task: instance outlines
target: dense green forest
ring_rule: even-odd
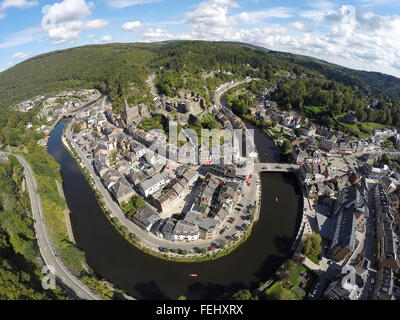
[[[379,97],[382,97],[386,95],[393,98],[400,98],[400,79],[393,76],[376,72],[370,72],[350,69],[323,61],[318,59],[305,56],[279,52],[269,51],[270,54],[275,56],[316,71],[320,73],[329,79],[350,86],[357,86],[367,92]]]
[[[6,299],[10,300],[19,299],[65,299],[69,296],[58,285],[55,290],[44,290],[41,285],[41,268],[37,260],[38,252],[36,245],[33,227],[33,223],[30,211],[30,203],[27,191],[22,191],[22,186],[24,178],[23,169],[15,157],[10,156],[8,161],[0,162],[0,299]]]
[[[89,88],[96,88],[110,96],[115,112],[120,113],[123,109],[123,99],[126,98],[129,104],[145,103],[150,106],[154,103],[145,80],[152,73],[156,73],[155,84],[160,94],[174,96],[183,88],[200,93],[210,106],[213,92],[218,85],[236,79],[251,77],[265,79],[279,87],[275,97],[284,108],[293,108],[305,113],[308,106],[323,107],[324,111],[315,118],[323,118],[323,124],[334,126],[333,118],[349,110],[355,111],[359,120],[398,126],[400,122],[399,91],[400,79],[383,74],[353,70],[334,65],[314,58],[272,51],[246,44],[198,41],[172,41],[147,44],[140,43],[96,45],[86,46],[52,52],[34,57],[0,73],[0,102],[8,106],[40,94],[59,92],[66,89]],[[7,140],[18,139],[18,127],[6,131]],[[367,107],[371,102],[375,102],[374,109]]]

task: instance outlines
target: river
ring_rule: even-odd
[[[92,190],[74,160],[62,144],[61,137],[66,121],[60,121],[51,134],[48,145],[48,151],[60,165],[66,199],[71,212],[71,219],[74,236],[77,244],[86,254],[87,261],[96,274],[114,284],[136,298],[143,299],[175,299],[183,294],[189,299],[216,299],[227,293],[231,293],[243,287],[253,289],[261,282],[267,280],[288,256],[298,228],[301,215],[300,192],[296,179],[293,175],[266,173],[262,175],[262,203],[260,217],[249,239],[229,255],[213,261],[198,263],[180,263],[164,261],[144,253],[124,240],[109,222],[100,208]],[[277,161],[279,153],[271,140],[263,133],[256,129],[255,134],[255,141],[262,161]],[[198,278],[189,278],[190,273],[198,274]],[[275,197],[279,197],[280,201],[275,204]]]

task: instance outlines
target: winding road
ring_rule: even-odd
[[[23,166],[28,190],[31,202],[32,216],[33,216],[35,232],[39,250],[46,266],[54,266],[56,280],[76,299],[89,300],[101,300],[101,298],[96,295],[78,279],[67,270],[67,269],[57,256],[51,242],[45,226],[44,217],[40,197],[37,188],[37,183],[31,168],[25,159],[17,155],[13,154]],[[11,153],[4,153],[8,155]]]

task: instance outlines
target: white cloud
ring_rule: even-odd
[[[230,13],[234,10],[238,11],[240,7],[239,2],[232,0],[207,0],[199,3],[194,11],[186,13],[184,23],[191,25],[190,32],[184,36],[188,39],[219,40],[230,40],[241,41],[243,32],[237,28],[244,24],[249,25],[259,24],[264,20],[272,18],[277,18],[286,19],[294,16],[294,9],[286,7],[273,7],[256,11],[245,12],[245,11],[234,14]]]
[[[169,40],[174,38],[174,36],[165,30],[159,28],[155,29],[152,29],[150,28],[143,33],[143,37],[149,41],[158,41]]]
[[[26,53],[22,52],[19,52],[15,53],[13,56],[12,54],[12,59],[15,59],[22,60],[28,57],[28,55]]]
[[[195,11],[187,13],[185,17],[185,23],[189,23],[195,25],[207,25],[211,28],[212,27],[218,27],[225,26],[229,25],[229,20],[227,15],[230,8],[236,8],[239,6],[237,2],[233,0],[210,0],[199,3]]]
[[[105,27],[110,23],[107,20],[103,19],[94,19],[96,20],[91,20],[86,23],[85,26],[86,29],[100,29]]]
[[[38,2],[35,0],[5,0],[1,2],[0,3],[0,19],[4,18],[5,16],[5,10],[9,8],[14,8],[25,9],[38,5]]]
[[[290,27],[298,31],[301,31],[302,32],[307,30],[307,28],[304,23],[298,21],[294,21],[296,22],[289,23],[289,27]]]
[[[358,2],[364,7],[371,7],[387,5],[399,5],[399,4],[398,0],[360,0],[356,1]]]
[[[42,28],[38,27],[34,27],[32,28],[26,29],[15,33],[10,35],[9,37],[5,39],[0,42],[0,49],[2,48],[6,48],[15,47],[24,44],[39,40],[40,38],[44,36]]]
[[[43,29],[47,31],[51,42],[54,44],[71,43],[75,41],[79,36],[81,31],[84,26],[83,19],[91,14],[91,3],[87,4],[85,0],[65,0],[50,6],[45,6],[42,10],[43,15],[42,24]]]
[[[171,35],[163,38],[188,39],[196,39],[216,41],[226,40],[247,42],[257,44],[275,50],[285,51],[312,56],[352,68],[374,71],[378,71],[400,76],[399,66],[400,54],[400,15],[378,15],[372,12],[367,12],[348,5],[337,8],[333,2],[322,0],[310,3],[307,10],[299,11],[298,16],[302,20],[271,25],[264,27],[248,27],[254,19],[258,21],[272,17],[277,18],[287,18],[295,13],[289,8],[272,8],[255,12],[237,12],[238,5],[236,1],[226,0],[209,0],[199,3],[192,12],[186,13],[184,22],[190,26],[189,32],[185,34]]]
[[[23,9],[32,7],[38,5],[38,2],[35,0],[5,0],[1,2],[0,7],[3,10],[12,7]]]
[[[107,3],[112,7],[117,8],[119,9],[132,6],[144,4],[148,4],[163,1],[161,0],[111,0]]]
[[[336,6],[333,2],[325,0],[318,0],[320,1],[316,1],[312,2],[308,5],[309,9],[300,11],[300,16],[307,19],[311,19],[315,21],[319,21],[328,11],[333,10]]]
[[[258,23],[263,20],[270,18],[283,18],[281,19],[293,17],[293,9],[285,7],[273,7],[265,10],[256,11],[252,12],[243,12],[239,14],[229,17],[230,23],[249,23],[254,24]]]
[[[112,41],[112,36],[108,35],[106,35],[104,36],[99,39],[94,41],[95,43],[100,44],[108,43]]]
[[[139,21],[133,21],[125,23],[122,25],[122,29],[126,31],[134,31],[138,30],[141,26],[141,22]]]

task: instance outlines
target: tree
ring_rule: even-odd
[[[131,232],[129,235],[129,236],[132,241],[136,241],[136,234],[135,234]]]
[[[290,276],[288,272],[284,271],[285,272],[280,272],[278,276],[279,280],[284,283],[286,283],[290,280]]]
[[[203,254],[206,254],[207,253],[207,249],[205,248],[203,248],[199,251]]]
[[[305,259],[305,257],[303,255],[299,254],[295,254],[292,259],[296,264],[301,265],[304,263]]]
[[[293,293],[289,290],[284,288],[280,288],[280,290],[271,292],[272,293],[267,293],[265,294],[265,298],[268,300],[296,300],[296,299]]]
[[[320,235],[316,233],[313,233],[306,236],[303,241],[303,246],[304,254],[307,255],[313,255],[315,256],[320,254],[322,250],[321,243],[322,239]]]
[[[283,154],[285,154],[285,155],[291,152],[292,152],[293,147],[292,143],[288,140],[284,140],[284,142],[281,148]]]
[[[295,131],[296,136],[299,137],[303,134],[303,129],[301,128],[296,128]]]
[[[81,125],[79,123],[75,122],[73,126],[73,132],[76,133],[80,132],[81,129]]]
[[[258,300],[258,297],[254,298],[251,293],[248,289],[241,289],[232,295],[232,300]]]

